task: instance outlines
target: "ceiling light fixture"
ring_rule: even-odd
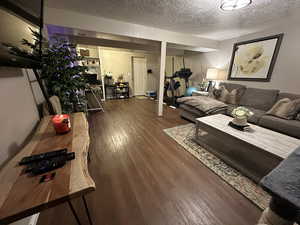
[[[220,8],[225,11],[230,11],[240,9],[245,7],[251,4],[252,2],[252,0],[222,0],[222,2]]]

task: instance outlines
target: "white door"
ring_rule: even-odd
[[[133,77],[134,91],[134,95],[145,95],[146,91],[146,87],[147,71],[146,62],[146,58],[133,57],[132,62],[133,60]]]

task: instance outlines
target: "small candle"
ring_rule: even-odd
[[[71,126],[70,119],[69,115],[65,114],[57,114],[59,115],[54,115],[52,118],[52,122],[54,126],[55,130],[57,134],[63,134],[69,132],[71,130]]]

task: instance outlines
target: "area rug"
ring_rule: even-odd
[[[195,134],[196,129],[194,124],[189,124],[185,125],[177,126],[172,128],[164,129],[164,132],[171,137],[185,149],[221,178],[227,183],[244,196],[256,205],[263,210],[268,207],[270,199],[270,195],[264,191],[261,187],[248,178],[244,176],[238,171],[231,167],[214,155],[193,141]]]

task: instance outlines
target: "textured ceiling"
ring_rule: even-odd
[[[300,12],[300,0],[253,0],[252,4],[246,8],[235,11],[229,11],[225,12],[219,9],[221,0],[90,0],[86,1],[78,0],[48,0],[48,7],[68,9],[86,14],[109,18],[168,30],[196,35],[217,40],[223,40],[258,31],[267,25],[272,26],[291,13]]]

